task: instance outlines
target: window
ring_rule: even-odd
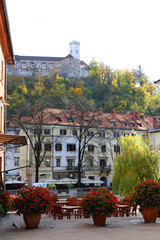
[[[102,159],[100,159],[100,167],[105,167],[106,165],[106,160]]]
[[[88,131],[88,136],[93,136],[94,135],[93,131]]]
[[[42,69],[46,69],[46,64],[43,63],[42,65]]]
[[[50,69],[53,69],[53,64],[50,64]]]
[[[95,176],[89,176],[88,179],[95,180]]]
[[[20,162],[20,158],[18,157],[14,157],[14,164],[15,166],[19,166]]]
[[[90,167],[93,167],[93,159],[89,159],[88,162]]]
[[[36,65],[35,64],[31,64],[31,68],[34,69]]]
[[[105,137],[105,132],[100,132],[99,135],[101,137]]]
[[[46,167],[50,167],[50,163],[51,163],[50,159],[46,159],[45,163]]]
[[[42,147],[41,149],[41,143],[36,143],[35,146],[35,150],[37,151],[41,151]]]
[[[51,144],[45,144],[45,151],[51,151]]]
[[[120,146],[116,145],[114,145],[114,152],[119,153],[120,153]]]
[[[60,167],[61,163],[60,165],[60,159],[56,159],[56,167]]]
[[[119,136],[119,132],[114,132],[114,137],[118,138]]]
[[[134,126],[134,123],[130,123],[131,126]]]
[[[88,145],[88,152],[94,152],[94,145]]]
[[[50,129],[44,129],[44,134],[50,135]]]
[[[72,118],[69,119],[70,122],[74,122]]]
[[[59,121],[61,121],[63,120],[59,117],[55,118]]]
[[[76,145],[74,144],[67,144],[67,151],[76,151]]]
[[[73,135],[76,136],[77,136],[77,130],[73,130]]]
[[[142,127],[144,126],[140,123],[138,123],[138,126]]]
[[[124,126],[128,125],[124,122],[122,122],[122,125]]]
[[[16,153],[20,153],[20,148],[18,147],[16,147],[14,152]]]
[[[106,145],[102,145],[101,148],[101,152],[106,152]]]
[[[66,130],[60,130],[60,135],[66,135]]]
[[[61,143],[57,143],[55,146],[55,150],[57,151],[61,151],[62,149],[62,144]]]
[[[37,134],[42,134],[42,130],[38,128],[34,130],[34,133]]]
[[[111,124],[113,125],[117,125],[115,124],[117,123],[112,121]]]
[[[73,167],[74,165],[74,159],[67,159],[67,167]]]
[[[26,63],[22,63],[22,68],[25,69],[26,67]]]

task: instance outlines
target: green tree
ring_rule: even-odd
[[[147,179],[150,179],[155,180],[153,179],[159,180],[159,168],[160,164],[159,163],[160,155],[159,151],[153,150],[151,150],[150,146],[149,139],[145,137],[145,138],[141,135],[137,136],[126,136],[121,138],[121,154],[116,156],[114,163],[114,169],[113,180],[112,184],[114,193],[118,193],[125,196],[130,194],[131,192],[133,187],[140,182],[141,182]]]

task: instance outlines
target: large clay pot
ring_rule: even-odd
[[[41,214],[37,213],[32,213],[34,214],[23,214],[23,218],[27,228],[37,228],[40,222],[41,218]]]
[[[153,207],[149,207],[145,208],[142,209],[142,213],[145,223],[152,223],[156,222],[157,214],[158,216],[158,211],[157,206]]]
[[[99,226],[105,226],[106,218],[106,216],[104,215],[97,215],[99,216],[96,215],[91,216],[93,217],[94,225]]]

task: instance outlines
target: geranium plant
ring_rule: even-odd
[[[68,201],[70,202],[70,205],[75,206],[79,205],[79,201],[76,196],[72,196],[74,197],[69,197],[65,200]]]
[[[90,188],[90,192],[84,196],[80,202],[80,204],[82,207],[84,215],[95,215],[97,216],[102,215],[109,216],[116,212],[117,206],[117,199],[114,195],[114,194],[109,191],[109,190],[105,188],[101,188],[93,189]]]
[[[6,214],[9,209],[9,192],[5,191],[0,191],[0,199],[1,211],[0,215],[3,216]]]
[[[144,208],[158,206],[160,205],[160,184],[158,181],[154,181],[147,179],[149,180],[143,181],[145,182],[140,183],[133,188],[133,192],[131,195],[131,202],[133,202],[133,204],[138,205],[143,209]]]
[[[19,197],[15,199],[15,206],[17,210],[17,214],[20,215],[21,213],[23,214],[42,213],[48,213],[52,208],[53,202],[54,204],[54,199],[52,193],[46,188],[40,187],[36,187],[30,186],[32,187],[27,187],[25,186],[18,191]]]

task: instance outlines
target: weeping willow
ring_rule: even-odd
[[[113,179],[112,183],[113,191],[116,194],[120,194],[124,196],[128,195],[132,192],[132,188],[137,184],[147,179],[158,180],[159,180],[160,166],[160,152],[155,150],[150,150],[150,147],[149,140],[141,135],[137,136],[126,136],[121,138],[121,154],[116,156],[115,158],[113,174]]]

